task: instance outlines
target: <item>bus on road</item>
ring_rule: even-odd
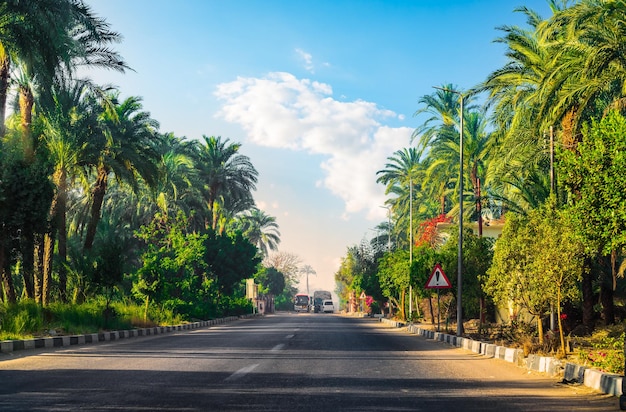
[[[310,308],[311,301],[310,297],[306,294],[297,294],[294,299],[294,310],[297,312],[309,312]]]

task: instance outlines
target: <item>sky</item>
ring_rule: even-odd
[[[525,26],[524,15],[513,11],[523,5],[548,18],[551,13],[546,0],[314,0],[85,0],[97,15],[104,18],[124,39],[114,46],[133,70],[123,74],[107,71],[91,71],[87,75],[97,83],[117,86],[123,98],[140,95],[144,110],[160,123],[160,131],[191,139],[216,135],[242,145],[239,153],[248,156],[260,175],[254,197],[258,207],[276,219],[280,233],[279,250],[298,256],[302,266],[308,265],[316,272],[308,276],[310,292],[317,289],[336,291],[334,277],[348,248],[376,236],[375,227],[387,219],[385,187],[376,183],[377,174],[394,152],[411,146],[411,133],[426,120],[415,115],[420,97],[434,93],[433,86],[451,84],[461,91],[470,89],[506,63],[504,45],[494,42],[502,33],[496,28],[507,25]],[[300,290],[306,292],[306,274],[301,275]]]

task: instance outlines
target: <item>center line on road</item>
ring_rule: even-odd
[[[285,344],[279,344],[275,346],[271,349],[271,352],[274,352],[282,350],[285,346]]]
[[[286,339],[290,339],[294,337],[296,335],[293,334],[289,334],[291,335],[287,335],[286,338]]]
[[[238,370],[231,375],[224,380],[226,381],[234,381],[240,379],[260,365],[258,364],[253,364],[248,366],[247,366]]]

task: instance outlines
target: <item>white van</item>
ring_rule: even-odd
[[[331,300],[324,300],[323,303],[322,307],[322,311],[325,313],[333,313],[335,309],[334,306],[333,301]]]

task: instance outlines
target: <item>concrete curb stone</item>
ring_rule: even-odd
[[[38,338],[19,340],[8,340],[0,341],[0,353],[8,353],[22,350],[42,348],[51,348],[62,347],[112,341],[129,338],[162,334],[177,331],[196,329],[215,325],[260,315],[256,314],[248,314],[250,315],[232,316],[204,321],[200,321],[179,325],[163,326],[117,331],[110,331],[80,335],[59,336]]]
[[[525,357],[523,350],[506,347],[433,331],[410,323],[407,327],[408,332],[425,338],[447,343],[453,346],[465,349],[484,356],[502,360],[512,363],[530,370],[544,373],[550,376],[562,376],[565,382],[577,383],[590,387],[603,393],[618,396],[626,394],[626,379],[619,375],[606,373],[580,365],[560,360],[552,357],[548,357],[531,354]],[[379,317],[379,321],[393,327],[400,328],[405,326],[403,323]]]

